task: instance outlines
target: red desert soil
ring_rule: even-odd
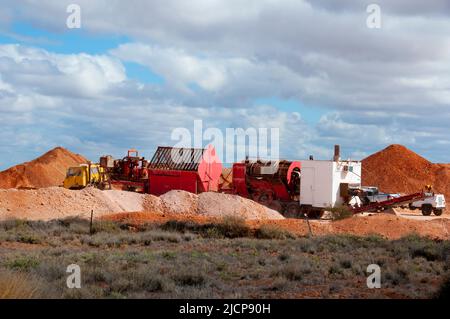
[[[61,147],[56,147],[39,157],[29,162],[27,162],[12,167],[4,171],[0,172],[0,188],[41,188],[62,185],[68,167],[77,165],[87,162],[86,158],[78,154],[73,153],[68,150]]]
[[[423,190],[425,185],[431,184],[435,192],[444,194],[450,200],[450,165],[433,163],[415,153],[402,145],[390,145],[390,146],[362,160],[362,184],[368,186],[378,186],[381,191],[392,193],[411,193]]]
[[[310,221],[313,235],[346,234],[358,235],[363,236],[377,234],[389,239],[397,239],[410,234],[416,234],[429,237],[435,239],[450,239],[450,219],[418,220],[410,220],[390,214],[377,214],[370,216],[358,216],[338,221],[320,221],[314,220]],[[197,215],[168,214],[148,212],[140,212],[138,213],[124,213],[105,215],[101,219],[128,223],[137,226],[144,223],[163,223],[171,220],[190,221],[202,224],[217,221],[221,219]],[[281,219],[279,220],[246,220],[247,225],[253,229],[257,229],[264,225],[272,225],[284,229],[301,236],[308,235],[309,231],[305,220],[297,219]]]

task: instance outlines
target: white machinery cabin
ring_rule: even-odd
[[[301,163],[300,206],[310,206],[314,208],[322,208],[335,207],[344,204],[348,198],[348,188],[361,188],[361,161],[344,161],[340,160],[340,154],[339,146],[335,145],[335,155],[333,160],[302,160]]]

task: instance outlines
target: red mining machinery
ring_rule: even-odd
[[[297,216],[300,211],[299,197],[300,193],[300,179],[301,163],[296,161],[288,161],[284,160],[278,161],[264,161],[260,160],[252,161],[247,160],[241,163],[234,163],[232,169],[232,182],[231,190],[223,190],[244,197],[249,198],[280,212],[287,216]]]
[[[164,147],[159,147],[148,165],[149,183],[149,193],[155,195],[160,195],[174,189],[188,191],[196,194],[207,191],[218,191],[220,177],[222,172],[222,165],[216,154],[214,147],[210,146],[205,149]]]
[[[163,194],[171,190],[185,190],[196,194],[207,191],[218,191],[219,180],[222,170],[222,164],[217,156],[214,148],[211,146],[205,149],[162,147],[158,148],[150,162],[143,157],[139,156],[137,150],[131,149],[123,159],[118,159],[114,160],[111,155],[100,157],[100,165],[104,170],[106,177],[105,179],[110,186],[119,189],[159,195]]]
[[[110,155],[100,157],[100,165],[106,173],[107,178],[106,179],[110,186],[125,190],[141,192],[146,192],[148,188],[148,172],[147,168],[148,162],[144,157],[140,157],[137,150],[133,149],[130,149],[124,158],[114,160]]]

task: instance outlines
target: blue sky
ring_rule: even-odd
[[[377,30],[366,28],[365,0],[333,6],[321,1],[251,1],[245,8],[237,1],[219,1],[207,3],[197,0],[188,5],[184,1],[170,0],[163,6],[157,1],[136,1],[132,7],[100,0],[80,0],[82,28],[69,30],[66,25],[68,1],[6,1],[5,9],[0,15],[0,115],[5,123],[0,134],[0,169],[31,159],[53,147],[60,145],[95,160],[101,155],[109,153],[121,158],[130,147],[139,148],[149,158],[159,144],[172,145],[178,142],[171,137],[176,128],[192,129],[194,120],[202,120],[205,128],[217,128],[225,133],[225,128],[278,128],[280,132],[280,153],[283,158],[298,159],[313,154],[318,158],[330,158],[334,144],[341,144],[345,157],[360,159],[391,144],[403,144],[435,162],[449,162],[450,78],[450,20],[440,1],[432,1],[425,11],[420,1],[410,1],[407,6],[380,0],[383,17],[383,26]]]

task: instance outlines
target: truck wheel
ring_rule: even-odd
[[[283,208],[281,204],[278,200],[275,200],[273,201],[267,205],[267,207],[273,210],[277,211],[281,213],[283,212]]]
[[[422,205],[422,213],[424,216],[428,216],[432,214],[433,209],[431,205],[428,204],[424,205],[426,204]]]
[[[443,209],[435,209],[433,210],[434,214],[434,215],[439,216],[441,216],[443,212]]]
[[[324,212],[323,210],[312,210],[307,213],[308,218],[313,219],[320,219],[322,216]]]
[[[272,201],[273,198],[270,193],[266,192],[258,192],[253,195],[253,200],[263,205],[269,205]]]
[[[285,217],[290,218],[298,218],[300,215],[300,207],[298,203],[291,203],[287,205],[285,211]]]
[[[409,203],[408,206],[410,210],[414,210],[417,208],[415,207],[414,207],[412,203]]]

